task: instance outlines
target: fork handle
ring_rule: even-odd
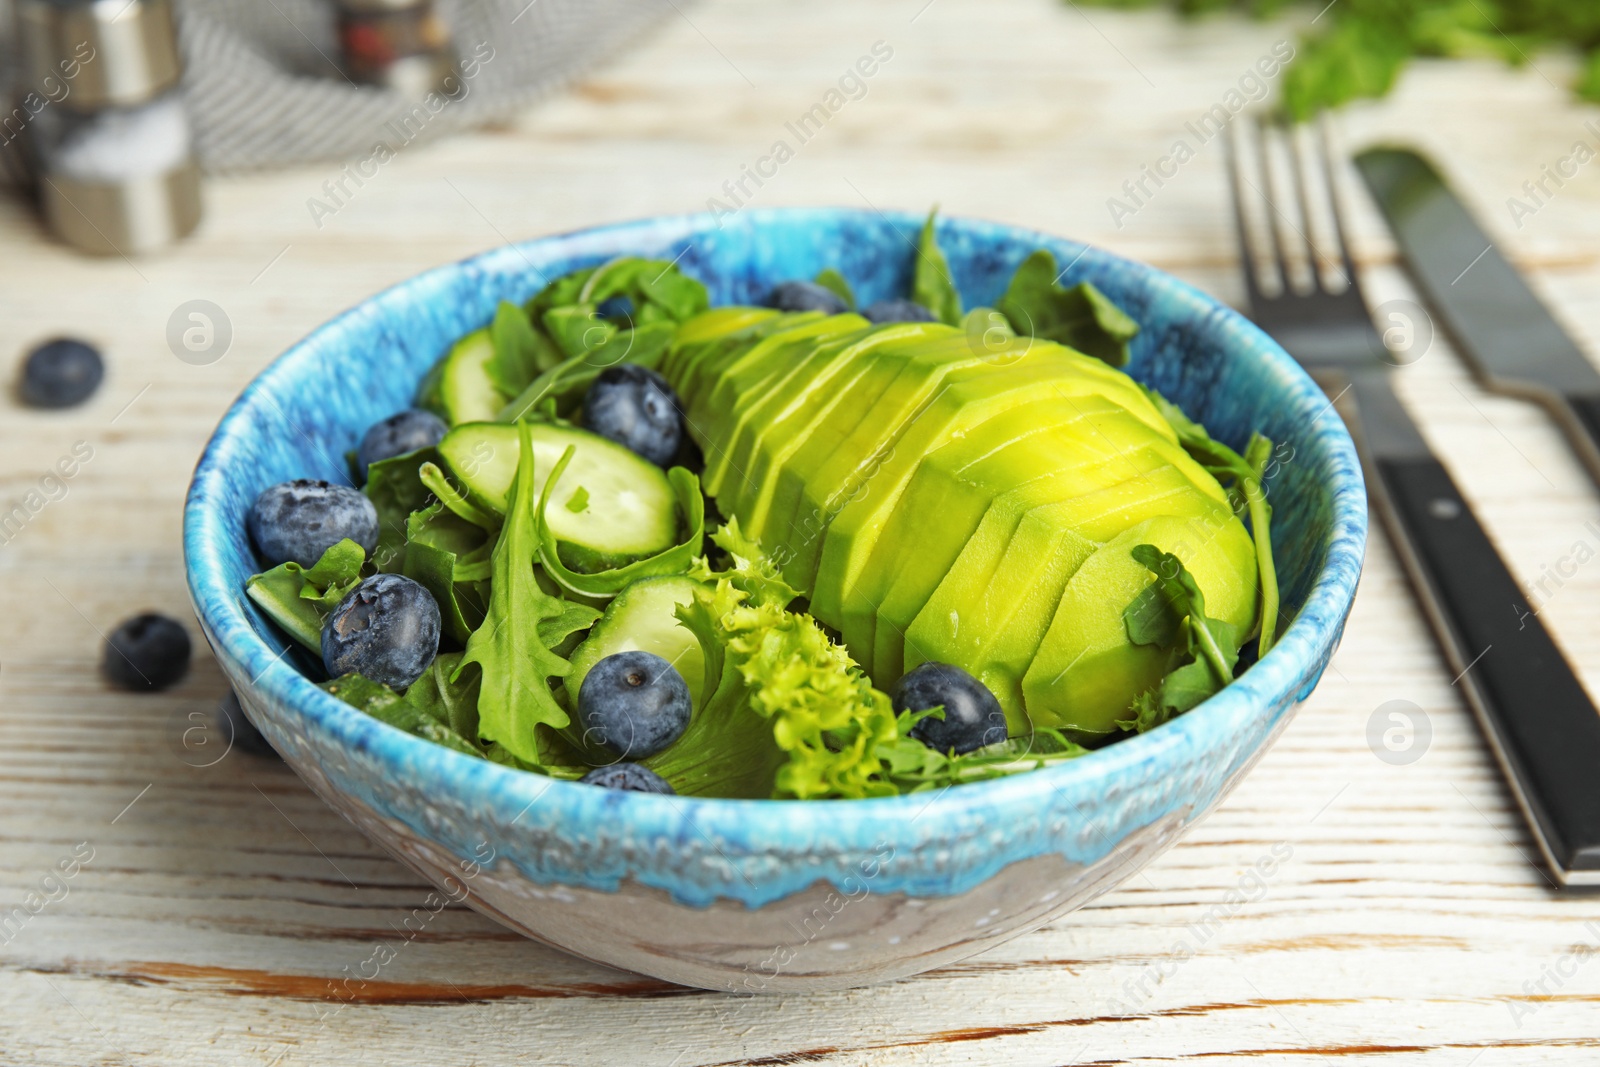
[[[1568,393],[1560,397],[1561,403],[1556,405],[1558,421],[1564,425],[1573,446],[1596,482],[1600,484],[1600,394]]]
[[[1531,821],[1537,826],[1555,871],[1573,885],[1600,881],[1600,715],[1443,465],[1430,455],[1377,456],[1371,460],[1382,493],[1381,510],[1452,667]]]

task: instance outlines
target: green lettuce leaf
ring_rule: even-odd
[[[1129,357],[1128,342],[1138,333],[1138,325],[1088,281],[1069,289],[1057,284],[1058,271],[1055,256],[1043,248],[1030,255],[1015,272],[1006,292],[995,305],[1019,335],[1039,337],[1057,342],[1118,368],[1126,365]]]
[[[571,719],[550,688],[549,679],[565,677],[571,663],[551,650],[572,633],[591,624],[601,614],[595,609],[550,595],[540,586],[533,567],[537,550],[532,440],[525,423],[520,430],[518,472],[510,493],[505,523],[493,551],[491,596],[484,622],[469,638],[456,677],[471,663],[481,667],[482,679],[478,705],[480,738],[499,742],[517,758],[536,765],[541,761],[540,729],[559,730],[569,725]]]
[[[755,798],[855,798],[896,794],[896,787],[884,777],[879,750],[897,738],[895,717],[887,695],[874,689],[865,675],[809,616],[790,612],[771,600],[761,601],[725,577],[697,593],[693,604],[679,608],[678,617],[702,645],[708,685],[716,680],[683,736],[667,750],[643,761],[685,795]]]
[[[407,525],[407,538],[403,574],[424,586],[432,594],[440,609],[445,632],[457,642],[464,643],[483,622],[487,608],[495,536],[461,518],[445,507],[442,501],[435,502],[410,514]]]
[[[364,492],[375,508],[379,521],[379,538],[372,555],[372,563],[378,571],[399,573],[404,571],[408,518],[414,512],[432,502],[432,494],[419,475],[422,464],[439,462],[437,450],[431,447],[376,462],[369,466]]]
[[[814,277],[814,283],[832,292],[843,300],[848,310],[854,311],[858,306],[852,289],[849,283],[839,271],[830,267],[822,270]]]
[[[908,793],[991,779],[1029,771],[1084,755],[1088,751],[1055,729],[1039,728],[1032,735],[1013,738],[960,755],[942,754],[910,736],[910,727],[927,714],[906,712],[897,718],[898,739],[881,751],[886,767],[886,775],[900,793]]]
[[[326,617],[361,579],[361,570],[365,560],[364,550],[352,540],[344,539],[327,549],[315,565],[307,569],[292,560],[266,572],[252,576],[246,583],[247,594],[292,638],[321,656],[321,628]]]
[[[1226,488],[1235,513],[1248,518],[1257,558],[1261,598],[1258,657],[1265,656],[1274,643],[1280,608],[1280,595],[1271,545],[1271,508],[1264,485],[1274,454],[1273,442],[1260,433],[1252,433],[1243,456],[1211,437],[1205,427],[1193,421],[1176,405],[1154,390],[1146,388],[1146,393],[1175,432],[1184,449]]]
[[[949,325],[960,325],[962,320],[961,300],[953,282],[948,262],[937,242],[935,228],[936,206],[929,214],[921,231],[914,270],[911,299],[931,310],[939,321]]]
[[[501,301],[489,331],[494,354],[486,365],[486,372],[491,381],[503,396],[515,396],[540,373],[558,363],[562,356],[547,336],[536,330],[522,307],[508,301]]]
[[[1130,708],[1131,718],[1117,721],[1120,728],[1142,732],[1196,706],[1232,681],[1242,637],[1229,623],[1207,617],[1204,596],[1193,577],[1176,556],[1147,543],[1133,547],[1132,557],[1152,572],[1155,580],[1143,589],[1123,611],[1123,621],[1130,641],[1136,645],[1157,647],[1170,653],[1168,671],[1154,689],[1139,696]]]
[[[358,674],[351,674],[323,683],[321,687],[344,702],[387,724],[466,755],[483,758],[485,754],[451,720],[452,706],[472,696],[473,685],[463,686],[459,692],[453,691],[444,677],[451,664],[440,665],[439,660],[452,660],[457,657],[437,657],[435,663],[403,696],[384,685]]]

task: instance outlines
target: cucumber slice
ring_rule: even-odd
[[[687,577],[663,577],[636,581],[612,600],[585,640],[570,656],[571,670],[564,681],[573,710],[585,676],[601,659],[620,652],[638,650],[653,653],[672,663],[686,681],[695,707],[699,707],[704,680],[703,652],[691,631],[679,623],[675,614],[677,606],[690,604],[699,583]]]
[[[460,339],[426,376],[419,392],[417,405],[434,411],[452,425],[473,422],[495,420],[508,401],[489,378],[488,365],[495,355],[490,329],[484,328],[473,332]]]
[[[553,491],[545,519],[558,542],[575,550],[573,565],[585,569],[601,569],[663,551],[676,543],[678,528],[676,498],[664,471],[624,447],[582,429],[534,423],[531,427],[535,464],[535,494],[542,492],[545,478],[569,446],[576,448],[573,459]],[[502,423],[476,422],[454,427],[437,448],[451,475],[472,503],[497,515],[505,515],[510,488],[517,471],[519,450],[517,426]]]

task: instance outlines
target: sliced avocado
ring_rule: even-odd
[[[1180,558],[1205,596],[1207,614],[1248,633],[1256,617],[1258,596],[1254,547],[1241,522],[1229,512],[1224,519],[1161,516],[1131,527],[1098,549],[1069,580],[1049,627],[1023,679],[1023,697],[1029,717],[1036,725],[1063,728],[1085,736],[1101,736],[1116,730],[1115,721],[1127,717],[1130,695],[1145,691],[1159,681],[1168,657],[1159,648],[1129,644],[1122,611],[1155,577],[1131,556],[1133,547],[1147,542]]]
[[[940,324],[918,322],[878,327],[855,339],[845,339],[820,354],[825,360],[812,380],[812,387],[773,415],[773,422],[758,434],[747,471],[746,486],[754,489],[754,497],[739,508],[748,532],[766,547],[781,548],[787,580],[803,582],[797,588],[808,589],[810,576],[803,578],[792,562],[809,535],[799,532],[789,539],[792,509],[783,495],[787,470],[806,449],[829,449],[827,443],[817,444],[818,435],[832,439],[866,419],[880,421],[881,412],[873,408],[906,362],[903,349],[935,331],[951,332]]]
[[[812,476],[806,487],[809,505],[831,517],[818,551],[812,602],[813,612],[825,622],[840,611],[844,591],[855,587],[877,541],[879,532],[923,456],[966,427],[1054,392],[1072,404],[1105,403],[1108,411],[1118,409],[1097,392],[1095,383],[1064,375],[1058,354],[1037,347],[1015,362],[998,366],[986,359],[951,363],[947,372],[925,391],[924,400],[904,420],[903,431],[889,438],[866,462],[852,469],[841,457]],[[834,485],[856,487],[848,496]],[[1140,437],[1152,436],[1141,427]],[[837,482],[842,471],[847,480]]]
[[[966,552],[905,632],[902,662],[906,670],[927,659],[957,663],[983,681],[1001,702],[1015,731],[1027,728],[1022,681],[1053,619],[1068,582],[1099,545],[1114,539],[1124,530],[1157,516],[1203,518],[1222,524],[1230,518],[1224,506],[1197,490],[1181,472],[1162,461],[1156,449],[1143,449],[1151,469],[1142,476],[1080,496],[1036,507],[1021,517],[999,557],[983,554],[986,542],[981,533],[969,545],[980,554],[969,564]]]
[[[1098,395],[1071,397],[1048,389],[1027,391],[1020,404],[968,429],[950,429],[950,439],[920,460],[886,518],[855,583],[840,591],[840,618],[834,625],[861,662],[878,665],[886,661],[880,647],[889,640],[894,671],[882,678],[898,677],[899,646],[905,631],[1000,495],[1027,487],[1032,502],[1034,486],[1051,495],[1036,499],[1063,499],[1142,474],[1144,460],[1135,450],[1166,445],[1121,406]],[[863,486],[865,494],[888,492],[875,479]],[[893,633],[873,634],[880,620],[888,622]],[[1097,428],[1092,434],[1081,427],[1092,420]],[[981,414],[980,405],[962,413]]]
[[[897,331],[915,327],[918,332],[896,336],[873,348],[865,372],[833,401],[833,408],[802,437],[787,442],[781,452],[774,451],[772,468],[763,480],[770,504],[753,512],[761,523],[761,542],[783,545],[791,559],[784,575],[809,591],[815,578],[824,534],[843,506],[861,494],[879,466],[893,459],[899,437],[933,399],[951,386],[990,369],[986,360],[974,355],[962,334],[940,323],[902,324]]]
[[[868,327],[867,321],[851,314],[803,319],[786,329],[770,334],[724,370],[710,396],[709,402],[688,417],[699,423],[701,409],[711,421],[697,427],[706,439],[718,442],[716,450],[706,458],[705,491],[716,496],[729,476],[745,478],[749,438],[765,426],[757,415],[766,401],[804,391],[815,363],[807,358],[818,348],[837,338],[856,336]]]
[[[965,501],[951,493],[941,506],[945,513],[962,515],[973,527],[963,543],[943,542],[925,554],[899,556],[891,568],[875,562],[863,572],[862,583],[879,574],[892,581],[871,616],[871,629],[857,631],[870,636],[875,675],[889,681],[902,672],[902,654],[909,629],[944,582],[963,566],[970,572],[978,559],[993,570],[1024,516],[1034,509],[1108,490],[1122,484],[1141,481],[1158,471],[1172,469],[1159,440],[1112,454],[1088,453],[1082,463],[1063,462],[1059,453],[1038,447],[1009,450],[1011,469],[1044,471],[1032,477],[997,479],[1006,472],[1004,452],[995,461],[968,468],[977,475],[959,475],[953,480],[957,486],[968,486],[982,478],[991,479],[978,484],[1015,486],[977,504],[968,490]],[[863,597],[848,602],[847,619],[864,611]],[[1074,532],[1097,543],[1112,536],[1074,528]],[[970,583],[946,587],[946,600],[951,588],[974,588]],[[848,639],[857,628],[840,625]],[[1207,499],[1190,487],[1196,498]]]
[[[571,669],[565,680],[569,706],[575,712],[582,683],[588,672],[603,658],[620,652],[639,650],[659,655],[675,667],[687,683],[695,707],[699,708],[704,682],[703,652],[692,631],[680,624],[675,613],[678,607],[690,604],[700,583],[686,577],[662,577],[635,581],[609,602],[604,613],[570,657]]]
[[[807,322],[820,320],[820,316],[808,313],[795,314],[780,314],[764,319],[740,332],[726,342],[718,342],[705,347],[705,355],[686,366],[679,395],[685,411],[696,410],[704,412],[709,411],[712,396],[731,367],[742,362],[751,350],[775,335],[780,335]]]
[[[695,316],[678,327],[672,345],[664,356],[658,369],[672,384],[686,408],[696,399],[694,391],[702,381],[713,383],[718,368],[735,358],[751,343],[770,331],[781,328],[790,316],[770,309],[738,307],[713,308]]]

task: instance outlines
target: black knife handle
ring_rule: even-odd
[[[1577,428],[1587,440],[1574,440],[1573,444],[1581,454],[1587,450],[1587,455],[1581,455],[1596,482],[1600,482],[1600,395],[1566,394],[1563,399]]]
[[[1600,715],[1442,464],[1429,455],[1373,459],[1387,506],[1384,513],[1398,526],[1395,537],[1422,586],[1430,613],[1476,710],[1559,868],[1569,872],[1600,872]]]

